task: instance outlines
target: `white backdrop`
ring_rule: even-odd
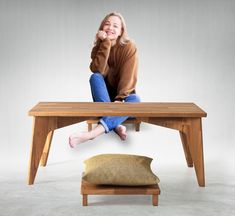
[[[0,111],[1,115],[0,134],[0,168],[10,170],[22,170],[27,173],[31,141],[32,127],[32,118],[27,115],[28,110],[40,101],[91,101],[90,89],[88,81],[91,74],[89,70],[90,54],[95,34],[101,21],[106,14],[112,11],[121,12],[125,18],[130,36],[135,40],[139,55],[139,76],[137,90],[143,101],[168,102],[194,102],[208,113],[208,117],[203,119],[203,130],[205,163],[219,162],[225,165],[231,164],[235,149],[234,117],[233,112],[235,108],[234,91],[235,43],[235,0],[192,0],[110,1],[100,0],[96,1],[62,0],[0,0]],[[178,133],[179,132],[146,124],[141,124],[141,130],[138,134],[130,127],[127,141],[121,142],[115,134],[111,133],[79,146],[74,151],[68,148],[68,137],[70,133],[79,130],[86,130],[86,124],[83,123],[57,130],[54,136],[48,164],[57,163],[74,160],[78,167],[79,173],[83,168],[82,160],[100,153],[125,153],[146,155],[154,158],[153,169],[166,164],[185,163],[183,151]]]

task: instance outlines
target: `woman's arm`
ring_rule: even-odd
[[[125,45],[126,46],[124,54],[124,58],[122,66],[120,69],[120,76],[117,91],[117,95],[115,98],[115,100],[122,100],[130,94],[134,92],[135,92],[135,90],[137,79],[138,61],[137,54],[137,50],[134,44],[132,43]]]
[[[104,76],[106,76],[108,71],[108,64],[107,64],[111,48],[111,41],[107,38],[103,39],[105,40],[100,41],[92,50],[91,54],[91,58],[92,60],[90,64],[90,68],[92,72],[96,72],[98,71]]]

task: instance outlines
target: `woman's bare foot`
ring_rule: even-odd
[[[127,136],[126,129],[126,127],[122,125],[120,125],[116,127],[114,131],[117,133],[121,140],[124,140],[122,141],[126,140]]]
[[[69,144],[71,148],[73,148],[77,145],[85,142],[92,139],[92,137],[91,137],[89,132],[81,132],[79,133],[75,133],[71,135],[70,134],[69,140]]]
[[[94,129],[88,132],[81,132],[75,133],[71,135],[70,134],[69,140],[69,144],[71,148],[73,148],[77,145],[85,142],[89,140],[91,140],[104,133],[105,133],[105,130],[103,126],[101,125],[103,124],[98,124]]]

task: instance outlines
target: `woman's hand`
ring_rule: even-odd
[[[117,101],[113,101],[116,103],[122,103],[124,101],[115,100]]]
[[[100,40],[103,40],[107,38],[107,35],[105,31],[98,31],[97,36]]]

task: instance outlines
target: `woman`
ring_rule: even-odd
[[[90,78],[91,91],[94,102],[140,102],[139,97],[135,94],[135,90],[137,79],[137,69],[138,65],[137,52],[136,48],[133,42],[128,38],[125,21],[121,14],[113,12],[107,15],[103,20],[96,35],[96,39],[91,54],[91,60],[90,68],[93,73]],[[94,129],[89,132],[85,132],[72,134],[69,138],[69,143],[72,148],[79,144],[95,138],[103,133],[107,133],[113,130],[118,134],[121,140],[125,140],[127,136],[125,126],[121,125],[129,116],[107,116],[101,118],[98,125]]]

